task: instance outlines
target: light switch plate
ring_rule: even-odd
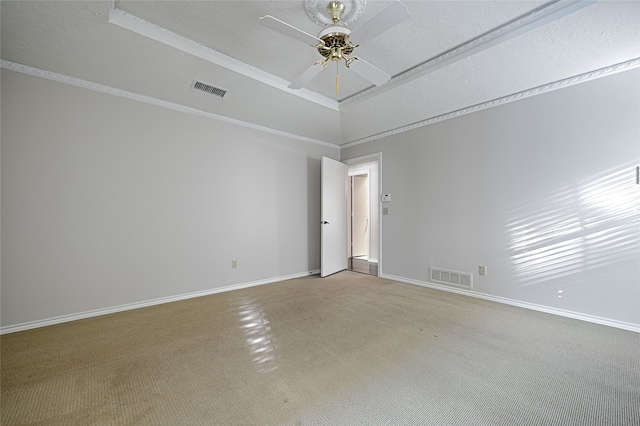
[[[389,202],[391,201],[390,194],[383,194],[382,197],[382,202]]]

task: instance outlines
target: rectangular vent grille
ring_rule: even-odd
[[[472,274],[460,272],[446,270],[433,268],[430,268],[430,281],[436,283],[451,285],[458,287],[462,287],[472,289]]]
[[[198,91],[217,97],[221,99],[227,94],[227,90],[202,82],[195,80],[192,86],[192,89]]]

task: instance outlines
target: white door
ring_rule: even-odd
[[[343,270],[347,269],[347,165],[326,157],[322,157],[321,174],[321,276],[324,277]]]

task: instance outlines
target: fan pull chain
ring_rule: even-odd
[[[336,62],[336,95],[339,95],[339,64],[340,63]]]

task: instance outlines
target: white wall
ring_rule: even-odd
[[[320,156],[339,157],[338,149],[306,143],[18,73],[1,70],[1,115],[2,253],[1,322],[3,328],[34,321],[217,288],[304,273],[319,269]],[[231,269],[231,259],[238,261],[238,269]]]
[[[474,274],[474,290],[479,296],[486,295],[582,316],[638,327],[640,322],[640,187],[635,183],[635,167],[640,164],[640,70],[635,69],[444,121],[404,133],[343,149],[341,155],[342,160],[376,152],[383,152],[381,192],[392,194],[389,216],[383,216],[382,275],[428,285],[430,266]],[[478,265],[487,265],[487,276],[477,276]]]

